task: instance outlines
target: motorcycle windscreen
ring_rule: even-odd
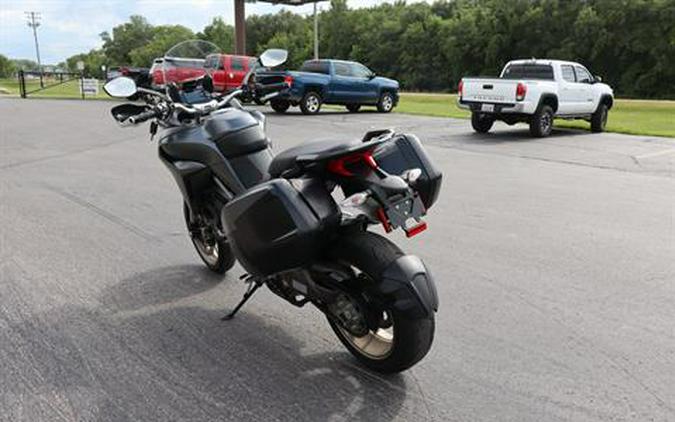
[[[175,101],[186,103],[196,103],[206,101],[210,98],[201,94],[192,94],[202,90],[189,85],[201,85],[201,78],[209,74],[207,63],[220,54],[220,48],[211,42],[200,40],[188,40],[176,44],[165,53],[161,64],[162,81]],[[173,90],[174,85],[179,90]]]

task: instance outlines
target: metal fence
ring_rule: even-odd
[[[80,91],[82,99],[85,99],[89,86],[88,81],[82,73],[70,72],[46,72],[28,71],[20,70],[18,73],[19,91],[21,98],[27,98],[29,95],[43,91],[74,81],[79,80]],[[28,90],[26,80],[31,78],[40,80],[40,87],[35,89]]]

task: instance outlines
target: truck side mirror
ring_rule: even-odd
[[[602,82],[602,80],[603,80],[601,76],[597,75],[595,75],[594,78],[594,82]]]

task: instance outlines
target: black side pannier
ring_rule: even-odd
[[[254,187],[225,206],[222,213],[226,233],[231,242],[235,255],[243,267],[252,275],[269,275],[282,271],[307,265],[319,258],[326,238],[339,223],[340,215],[337,205],[321,181],[308,179],[274,179]]]
[[[400,175],[407,170],[417,168],[423,171],[415,186],[426,209],[429,209],[436,201],[440,192],[442,177],[441,171],[433,164],[420,141],[416,136],[408,134],[402,134],[387,142],[378,148],[373,155],[379,167],[388,173],[394,175]]]

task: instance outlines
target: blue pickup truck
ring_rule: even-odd
[[[356,112],[364,105],[376,106],[379,112],[388,113],[397,105],[399,97],[399,85],[397,81],[378,76],[364,65],[355,62],[336,60],[311,60],[305,62],[299,71],[275,72],[264,72],[256,78],[265,79],[269,77],[278,78],[282,77],[288,87],[270,101],[270,105],[276,112],[284,113],[292,106],[299,106],[303,114],[315,114],[319,112],[323,104],[330,104],[343,105],[351,112]]]

